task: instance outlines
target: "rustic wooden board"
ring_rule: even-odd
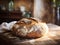
[[[49,30],[48,34],[40,38],[34,39],[28,39],[19,37],[12,34],[12,32],[8,31],[10,32],[6,32],[0,33],[0,38],[1,38],[7,42],[8,43],[12,45],[60,45],[60,27],[54,27],[56,28],[52,27],[52,24],[50,28],[49,26]]]

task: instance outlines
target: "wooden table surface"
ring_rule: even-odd
[[[60,27],[55,25],[50,25],[52,24],[48,25],[49,29],[49,30],[48,34],[40,38],[34,39],[26,39],[13,35],[12,32],[9,31],[7,32],[0,33],[0,39],[3,39],[7,44],[8,45],[60,45]]]

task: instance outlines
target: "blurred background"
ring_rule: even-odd
[[[27,17],[25,18],[33,17],[37,18],[43,21],[43,22],[56,24],[59,25],[60,25],[59,22],[60,24],[60,0],[0,0],[0,24],[3,22],[7,22],[16,21],[22,18]],[[22,7],[22,8],[21,9],[21,7]]]
[[[11,21],[17,21],[23,18],[30,18],[30,17],[38,18],[40,20],[47,23],[55,24],[54,26],[51,25],[50,27],[54,27],[54,29],[56,29],[56,27],[54,27],[55,25],[59,25],[60,26],[60,0],[0,0],[0,24],[2,24],[3,22],[11,22]],[[4,39],[1,39],[2,37],[0,36],[1,37],[0,39],[0,43],[1,45],[9,45],[9,44],[11,45],[11,42],[9,42],[8,44],[7,43],[8,41],[6,43]],[[60,40],[56,40],[59,43],[57,45],[60,44]],[[52,38],[55,39],[56,37]],[[47,41],[45,41],[44,43],[46,42],[47,43]],[[50,34],[53,35],[53,33]],[[57,36],[60,37],[60,35]],[[48,45],[49,45],[49,42],[48,42]],[[57,33],[59,34],[60,32]],[[58,28],[60,30],[60,28]],[[50,31],[53,32],[53,31]],[[8,39],[6,38],[8,40]],[[57,32],[57,31],[56,32]],[[49,34],[48,34],[49,35]],[[8,37],[8,36],[7,36]],[[4,37],[3,38],[4,38]],[[46,38],[47,39],[47,38]],[[60,38],[59,38],[60,39]],[[19,39],[18,39],[19,40]],[[54,40],[55,41],[55,40]],[[15,42],[14,42],[15,43]],[[53,43],[53,42],[52,43]]]

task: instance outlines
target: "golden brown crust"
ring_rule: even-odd
[[[36,20],[32,18],[24,18],[20,20],[13,26],[12,31],[13,33],[19,36],[23,37],[32,38],[36,38],[41,37],[46,33],[44,32],[48,30],[48,28],[45,28],[48,26],[44,26],[47,24],[37,21],[39,20]]]

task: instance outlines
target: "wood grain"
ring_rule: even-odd
[[[49,30],[48,34],[40,38],[34,39],[28,39],[19,37],[12,34],[13,33],[9,31],[9,32],[0,33],[0,38],[4,40],[8,43],[12,45],[60,45],[60,27],[56,27],[56,25],[54,29],[54,27],[51,26],[53,25],[49,25]],[[52,29],[52,30],[51,31],[51,29]]]

